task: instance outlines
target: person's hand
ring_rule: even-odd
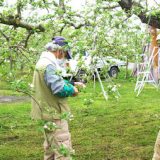
[[[74,82],[74,85],[78,87],[85,88],[86,86],[84,83],[80,82]]]
[[[77,88],[75,86],[74,88],[74,92],[73,96],[77,96],[79,92]]]

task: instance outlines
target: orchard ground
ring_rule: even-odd
[[[96,92],[93,91],[93,82],[89,83],[85,92],[80,93],[79,97],[69,98],[69,103],[74,116],[74,120],[70,122],[70,131],[71,129],[73,147],[76,152],[74,159],[79,160],[148,160],[152,158],[154,145],[157,134],[159,130],[160,120],[160,91],[158,91],[150,85],[147,85],[139,97],[136,97],[134,93],[135,79],[126,80],[118,79],[114,81],[121,85],[119,89],[121,96],[119,101],[112,97],[111,96],[107,102],[104,101],[98,82],[96,84]],[[43,135],[41,131],[42,126],[38,123],[31,120],[30,115],[31,106],[29,101],[24,102],[6,103],[0,103],[0,160],[39,160],[43,159]],[[6,89],[5,84],[1,84],[1,94],[20,96],[20,95]],[[84,99],[92,99],[93,103],[88,105],[84,105]]]

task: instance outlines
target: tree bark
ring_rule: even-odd
[[[129,66],[128,56],[126,56],[126,72],[125,79],[128,79],[128,64]]]
[[[153,53],[154,59],[154,68],[158,67],[158,46],[156,38],[157,38],[157,29],[155,27],[151,27],[151,32],[150,30],[151,36],[151,44],[152,52],[154,48],[154,55]]]
[[[140,13],[137,13],[137,15],[140,19],[142,22],[143,23],[149,24],[149,25],[154,27],[160,29],[160,16],[156,15],[152,16],[154,15],[147,16],[146,13],[146,12],[141,11]],[[118,2],[122,9],[125,10],[126,13],[130,13],[129,12],[135,5],[143,9],[145,9],[139,4],[132,1],[134,0],[121,0]]]
[[[22,21],[18,18],[13,16],[4,17],[2,14],[0,17],[0,23],[7,25],[13,25],[15,27],[19,27],[24,28],[28,30],[32,30],[36,32],[44,32],[45,30],[45,28],[41,25],[34,25],[28,24]]]

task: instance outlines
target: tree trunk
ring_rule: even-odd
[[[154,48],[154,50],[153,57],[154,55],[153,64],[153,74],[155,81],[159,82],[158,81],[158,46],[156,38],[157,38],[157,29],[155,27],[151,27],[150,34],[151,32],[151,48],[152,52]]]
[[[126,68],[125,79],[128,79],[128,64],[129,64],[128,60],[128,56],[126,56]]]
[[[13,67],[13,61],[12,56],[9,57],[10,65],[10,71],[12,71]]]
[[[158,67],[158,53],[157,55],[158,50],[158,46],[156,38],[157,38],[157,29],[155,27],[151,27],[151,32],[150,30],[152,40],[151,41],[151,47],[152,51],[155,46],[154,54],[154,58],[155,56],[154,61],[154,67]]]

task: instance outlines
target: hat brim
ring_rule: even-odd
[[[66,58],[69,60],[70,59],[72,59],[71,52],[71,50],[67,50]]]

